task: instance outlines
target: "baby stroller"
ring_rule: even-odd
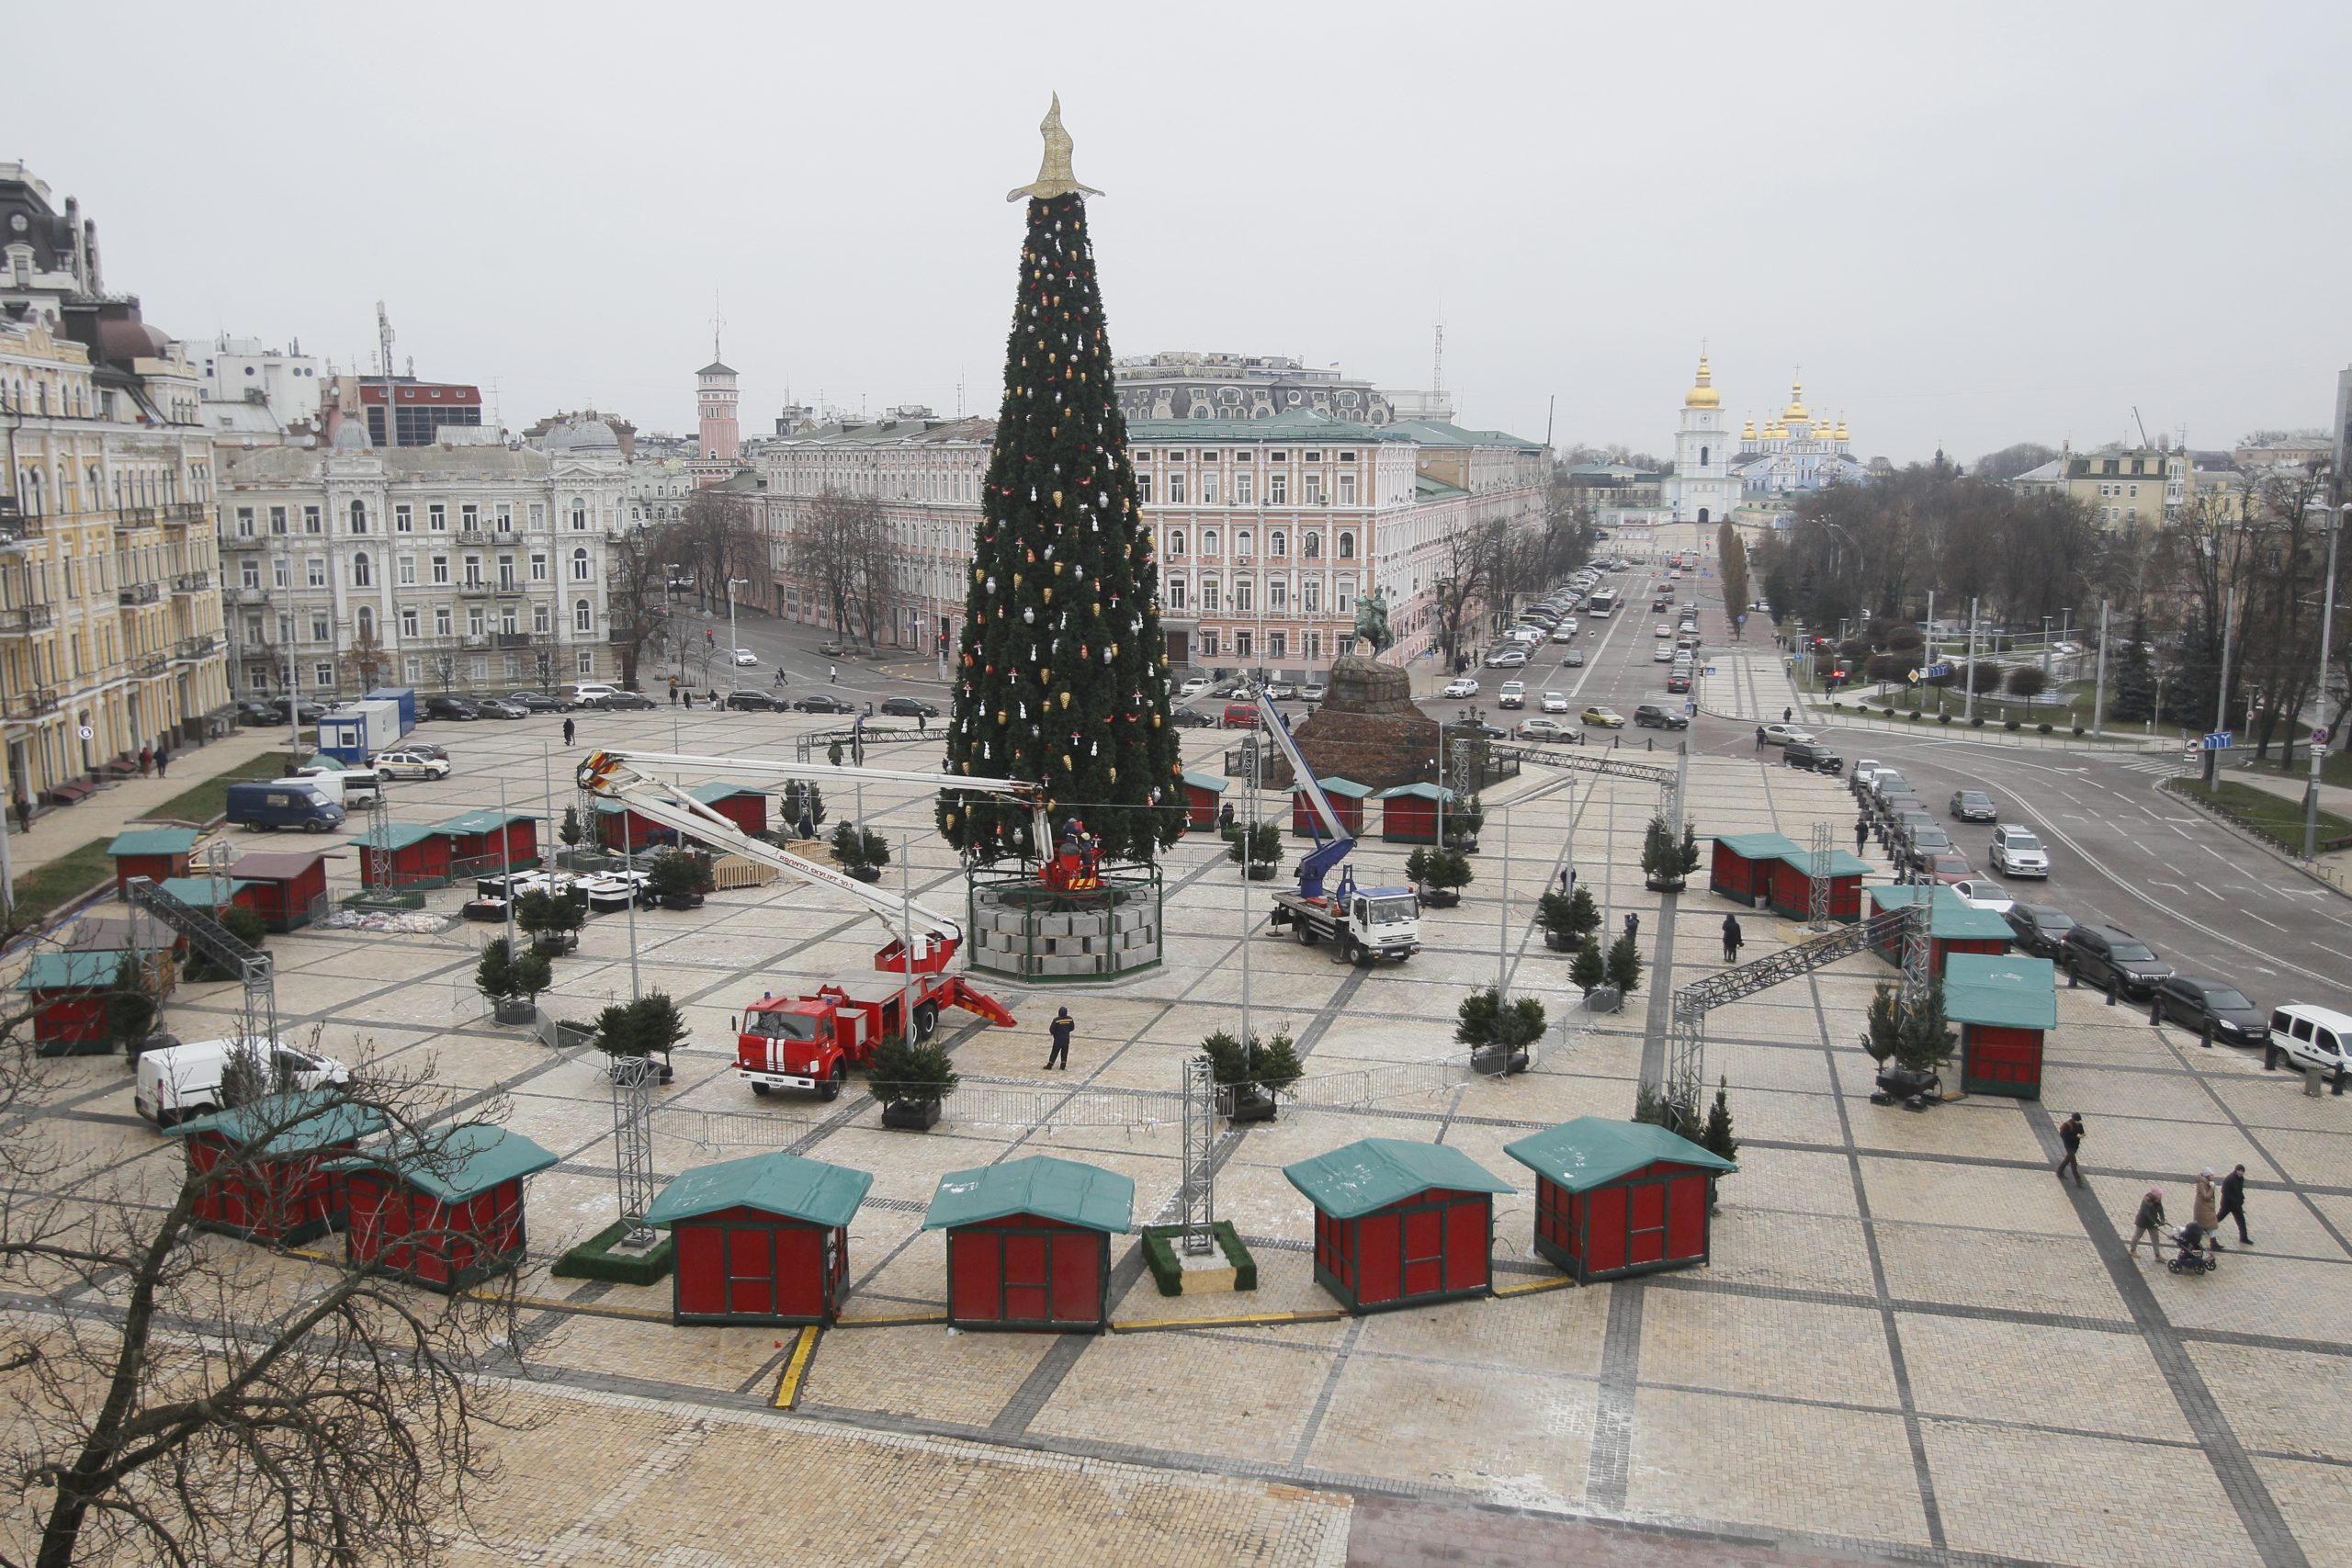
[[[2168,1271],[2177,1274],[2206,1274],[2217,1269],[2220,1247],[2205,1228],[2192,1223],[2182,1227],[2176,1235],[2176,1254],[2167,1263]]]

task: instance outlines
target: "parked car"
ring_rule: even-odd
[[[1674,649],[1665,645],[1659,645],[1654,649],[1653,661],[1660,663],[1672,663],[1675,659]]]
[[[1912,794],[1910,787],[1901,772],[1891,767],[1882,766],[1875,773],[1868,787],[1869,797],[1874,802],[1883,804],[1890,795]]]
[[[1499,689],[1497,699],[1498,706],[1505,708],[1520,708],[1524,706],[1526,689],[1524,682],[1513,680],[1504,682]]]
[[[735,648],[732,652],[732,663],[739,667],[758,666],[761,661],[755,651],[745,648]]]
[[[305,724],[314,723],[324,716],[328,709],[320,703],[308,700],[290,700],[283,696],[270,700],[268,704],[279,723],[291,721]],[[289,716],[289,706],[293,711]]]
[[[1555,691],[1545,691],[1541,694],[1540,710],[1545,714],[1565,714],[1570,711],[1570,703],[1566,694]]]
[[[2339,1079],[2352,1066],[2352,1015],[2312,1004],[2290,1003],[2274,1009],[2269,1017],[2269,1043],[2278,1046],[2298,1066],[2317,1068]]]
[[[1621,728],[1625,727],[1626,719],[1611,708],[1603,705],[1590,705],[1584,709],[1581,716],[1583,722],[1589,726],[1611,728]]]
[[[1583,649],[1571,647],[1564,655],[1562,662],[1564,668],[1580,668],[1586,664],[1587,657]]]
[[[1296,697],[1296,689],[1291,682],[1275,681],[1268,683],[1265,688],[1265,694],[1272,700],[1289,700]]]
[[[846,645],[839,639],[827,639],[820,643],[819,650],[821,656],[831,659],[836,659],[843,656],[847,652]]]
[[[2215,1040],[2232,1043],[2260,1044],[2269,1038],[2268,1015],[2233,987],[2214,979],[2174,975],[2158,983],[2154,1000],[2165,1020],[2180,1023],[2202,1033],[2209,1026]]]
[[[583,697],[579,705],[582,707],[609,711],[651,710],[660,705],[651,698],[635,691],[608,691],[603,694]]]
[[[453,695],[442,694],[426,698],[424,717],[456,721],[471,721],[482,716],[474,703],[469,699]]]
[[[1319,681],[1310,681],[1301,686],[1299,695],[1303,700],[1312,703],[1321,702],[1328,696],[1329,689],[1327,682]]]
[[[2047,852],[2034,833],[2022,826],[2005,824],[1996,828],[1988,854],[1988,860],[1992,869],[2006,875],[2018,877],[2048,877],[2050,871],[2050,860]]]
[[[1785,745],[1792,741],[1813,743],[1817,739],[1815,735],[1792,725],[1782,723],[1763,725],[1764,738],[1768,744]]]
[[[1498,669],[1524,667],[1528,660],[1527,652],[1515,645],[1495,649],[1487,656],[1484,662],[1487,667]]]
[[[236,705],[239,725],[250,727],[270,727],[286,725],[288,721],[283,712],[270,703],[255,700],[242,700]]]
[[[1200,695],[1208,690],[1211,682],[1207,677],[1196,675],[1186,679],[1181,684],[1178,694],[1180,699],[1188,700]]]
[[[1945,831],[1930,818],[1926,821],[1907,823],[1900,840],[1903,852],[1900,857],[1915,869],[1923,869],[1928,858],[1940,854],[1958,855],[1957,848]]]
[[[472,700],[479,717],[506,720],[519,720],[528,716],[530,710],[524,705],[504,698],[491,696]]]
[[[1843,759],[1827,746],[1820,742],[1800,742],[1789,743],[1783,750],[1784,765],[1836,775],[1844,768]]]
[[[1258,708],[1252,702],[1227,703],[1223,711],[1223,728],[1260,728],[1261,717]]]
[[[138,1114],[165,1129],[187,1118],[220,1110],[223,1103],[221,1087],[233,1052],[248,1048],[266,1057],[267,1076],[296,1089],[311,1089],[349,1079],[349,1069],[335,1060],[255,1037],[249,1048],[243,1039],[220,1039],[188,1043],[145,1051],[138,1058],[134,1081],[134,1108]]]
[[[1583,739],[1582,732],[1573,724],[1566,720],[1539,716],[1521,720],[1517,728],[1518,738],[1530,740],[1567,743],[1577,743]]]
[[[2016,904],[2005,916],[2020,951],[2031,955],[2054,958],[2058,956],[2064,936],[2076,924],[2071,916],[2052,906]]]
[[[2014,907],[2014,902],[1999,885],[1970,873],[1964,877],[1951,884],[1956,895],[1968,907],[2007,916]]]
[[[932,704],[911,697],[900,695],[885,698],[878,705],[878,714],[893,716],[915,716],[929,719],[940,716],[940,709]]]
[[[1689,718],[1681,712],[1652,704],[1645,704],[1637,705],[1634,716],[1634,722],[1636,727],[1658,728],[1668,730],[1686,729],[1689,726]]]
[[[827,693],[815,693],[797,700],[791,705],[797,711],[813,714],[852,714],[857,711],[854,704]]]
[[[1966,881],[1973,874],[1964,857],[1953,851],[1938,851],[1918,855],[1916,860],[1914,880],[1947,886],[1953,886]]]
[[[446,756],[432,755],[418,748],[403,746],[378,753],[370,761],[371,768],[380,776],[388,778],[437,780],[449,776],[453,766]]]
[[[1670,639],[1675,634],[1673,626],[1663,622],[1657,625],[1654,630],[1654,637],[1659,639]],[[1664,609],[1662,603],[1657,608]]]
[[[535,691],[525,690],[507,693],[504,700],[520,705],[529,712],[536,713],[569,711],[571,705],[569,702]]]
[[[612,694],[619,689],[612,685],[599,682],[581,682],[564,688],[564,700],[576,706],[586,702],[592,697]]]
[[[1188,705],[1175,708],[1170,715],[1172,724],[1183,728],[1217,728],[1219,723],[1216,716]]]
[[[1447,682],[1442,690],[1442,696],[1451,699],[1476,697],[1479,691],[1479,683],[1476,679],[1464,676],[1456,678]]]
[[[1998,809],[1989,794],[1977,790],[1963,789],[1955,792],[1951,798],[1949,810],[1951,817],[1959,820],[1990,822],[1997,820]]]
[[[2062,943],[2060,963],[2084,982],[2103,988],[2111,981],[2123,995],[2144,1000],[2157,985],[2174,973],[2144,942],[2121,927],[2104,925],[2077,925],[2067,932]]]
[[[1691,690],[1691,677],[1686,669],[1677,669],[1670,673],[1667,682],[1667,691],[1671,694],[1687,694]]]
[[[765,691],[756,688],[746,688],[731,693],[722,700],[722,706],[732,711],[749,711],[779,712],[787,711],[787,705],[781,699]]]

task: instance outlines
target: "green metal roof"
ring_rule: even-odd
[[[53,951],[35,953],[15,988],[23,991],[40,991],[106,988],[111,985],[125,956],[121,952]]]
[[[1717,834],[1713,841],[1732,849],[1736,854],[1751,861],[1776,859],[1799,852],[1799,845],[1778,831],[1743,834]]]
[[[1373,796],[1375,792],[1372,787],[1343,777],[1335,776],[1317,780],[1317,784],[1327,796],[1334,795],[1359,800]]]
[[[1423,446],[1442,447],[1506,446],[1530,452],[1542,450],[1542,443],[1494,430],[1471,430],[1450,422],[1405,420],[1387,427]]]
[[[1930,919],[1930,937],[1939,940],[2008,940],[2014,935],[2004,918],[1993,912],[1970,907],[1948,886],[1936,884]],[[1925,891],[1919,885],[1894,885],[1869,888],[1870,897],[1878,910],[1914,906]]]
[[[414,824],[395,822],[389,824],[380,835],[373,829],[346,840],[352,845],[363,847],[379,847],[395,851],[409,847],[438,833],[438,829]]]
[[[183,903],[200,909],[214,908],[216,899],[224,904],[240,890],[254,885],[250,880],[231,877],[217,880],[208,876],[182,876],[164,879],[156,885],[163,891]]]
[[[551,1168],[559,1157],[526,1136],[490,1123],[471,1122],[434,1131],[419,1143],[396,1140],[379,1149],[334,1162],[332,1168],[342,1170],[373,1169],[385,1171],[445,1203],[463,1202],[506,1181]]]
[[[127,830],[118,835],[108,845],[107,853],[111,856],[138,855],[177,855],[191,852],[200,834],[194,829],[146,829]]]
[[[1449,1145],[1369,1137],[1283,1168],[1285,1177],[1320,1211],[1340,1219],[1355,1218],[1434,1188],[1501,1193],[1513,1190],[1511,1184],[1494,1176],[1457,1148]]]
[[[1942,985],[1947,1016],[1951,1021],[2046,1031],[2055,1027],[2055,966],[2052,960],[2009,953],[1998,955],[1952,953],[1946,958]]]
[[[267,1096],[243,1106],[180,1122],[168,1130],[176,1136],[212,1131],[241,1148],[262,1139],[267,1153],[283,1156],[309,1152],[356,1141],[382,1130],[383,1115],[373,1107],[353,1103],[324,1090],[309,1090],[279,1096]]]
[[[501,811],[493,807],[468,812],[434,825],[428,831],[444,836],[470,836],[497,832],[512,823],[528,822],[534,820],[532,813],[517,810]]]
[[[1287,409],[1265,418],[1189,420],[1130,419],[1126,425],[1130,445],[1228,445],[1236,443],[1324,443],[1341,445],[1404,440],[1396,426],[1372,426],[1340,420],[1309,408]]]
[[[1025,1213],[1105,1233],[1124,1233],[1131,1227],[1135,1183],[1126,1177],[1100,1168],[1038,1155],[969,1170],[948,1172],[940,1179],[922,1226],[927,1230],[968,1224]]]
[[[1588,1190],[1661,1160],[1722,1172],[1736,1171],[1736,1164],[1676,1134],[1655,1124],[1587,1116],[1575,1119],[1506,1145],[1505,1152],[1552,1182],[1572,1192]]]
[[[1187,786],[1221,794],[1228,787],[1229,781],[1221,777],[1186,769],[1182,774],[1182,782]]]
[[[1466,490],[1427,475],[1416,475],[1416,499],[1425,501],[1450,496],[1469,494]]]
[[[647,1224],[660,1225],[741,1206],[832,1228],[850,1223],[873,1181],[872,1174],[776,1151],[687,1169],[667,1184],[645,1214]]]
[[[1391,788],[1377,795],[1374,798],[1384,801],[1396,798],[1414,798],[1452,803],[1459,797],[1453,792],[1428,783],[1415,783]]]
[[[695,800],[705,805],[715,805],[721,801],[747,795],[763,797],[766,792],[755,786],[720,782],[711,782],[691,787],[686,793]]]
[[[1865,862],[1847,851],[1832,849],[1829,858],[1829,875],[1834,876],[1868,874],[1872,868]],[[1809,877],[1812,874],[1814,854],[1809,849],[1798,848],[1776,857]]]

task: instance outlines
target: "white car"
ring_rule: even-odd
[[[381,777],[439,780],[449,776],[451,765],[447,760],[414,750],[394,750],[376,754],[369,766]]]
[[[757,666],[761,661],[753,650],[743,648],[738,648],[733,650],[733,663],[737,666]]]
[[[1487,668],[1522,668],[1527,662],[1527,654],[1523,649],[1514,646],[1498,649],[1489,654],[1484,661]]]
[[[1310,681],[1302,685],[1299,695],[1305,700],[1310,702],[1321,702],[1327,697],[1329,689],[1327,683],[1319,681]]]
[[[1569,702],[1566,694],[1555,691],[1547,691],[1542,694],[1540,704],[1541,711],[1545,714],[1564,714],[1569,712]]]
[[[1661,623],[1655,627],[1654,635],[1657,638],[1665,639],[1672,638],[1675,635],[1674,627],[1668,624]]]
[[[1442,696],[1451,699],[1474,697],[1478,694],[1479,685],[1476,679],[1464,676],[1456,678],[1449,682],[1442,690]]]
[[[1503,682],[1498,695],[1498,705],[1503,707],[1517,708],[1524,706],[1526,687],[1523,682],[1516,680]]]
[[[1653,659],[1654,662],[1672,662],[1675,658],[1674,650],[1668,647],[1660,645],[1654,649]]]
[[[2014,902],[1998,885],[1984,880],[1968,879],[1949,884],[1955,895],[1970,908],[2005,915],[2014,907]]]
[[[2050,862],[2047,851],[2030,829],[2013,824],[2002,824],[1996,828],[1988,854],[1988,862],[1995,871],[2012,877],[2047,877],[2050,874]]]
[[[1575,725],[1564,720],[1544,717],[1532,717],[1521,722],[1517,728],[1517,735],[1523,739],[1568,743],[1577,743],[1583,739],[1582,731]]]
[[[564,700],[577,707],[594,698],[608,697],[617,694],[617,688],[608,683],[596,682],[582,682],[564,688],[566,694]]]
[[[1767,743],[1784,746],[1792,743],[1813,744],[1816,738],[1811,733],[1788,724],[1775,723],[1763,726],[1763,734]]]
[[[1295,696],[1295,689],[1290,682],[1276,681],[1268,682],[1264,690],[1268,697],[1276,700],[1287,700]]]
[[[1194,676],[1184,681],[1179,689],[1179,696],[1182,699],[1188,699],[1198,696],[1209,690],[1212,682],[1205,676]]]

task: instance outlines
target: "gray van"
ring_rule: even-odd
[[[226,818],[229,824],[268,830],[291,828],[316,833],[340,828],[346,820],[345,812],[313,784],[299,780],[231,784],[227,795]]]

